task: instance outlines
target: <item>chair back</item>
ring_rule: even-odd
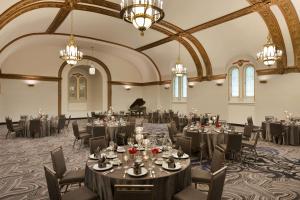
[[[41,131],[41,120],[39,119],[33,119],[31,120],[30,121],[30,132],[32,135],[36,133],[40,133]]]
[[[200,132],[187,131],[186,134],[187,137],[190,137],[192,142],[191,147],[193,153],[197,152],[201,149],[199,147],[200,145],[200,135],[202,135],[198,133]]]
[[[95,153],[98,147],[100,147],[100,149],[103,149],[107,147],[107,143],[105,137],[103,136],[99,137],[94,137],[89,139],[90,147],[90,153],[93,154]]]
[[[57,148],[50,152],[53,166],[53,168],[56,173],[57,178],[62,178],[67,169],[66,168],[65,159],[63,153],[62,147],[61,146]]]
[[[241,134],[231,133],[232,134],[228,134],[227,148],[226,151],[229,152],[239,152],[241,151],[242,141],[242,136]]]
[[[249,126],[253,126],[254,125],[253,122],[252,116],[248,116],[250,117],[247,117],[247,122]]]
[[[7,117],[5,118],[6,122],[6,125],[8,130],[12,132],[14,132],[12,119],[11,119]]]
[[[63,129],[64,129],[66,120],[65,116],[59,116],[58,121],[58,127],[57,127],[59,131]]]
[[[77,121],[73,121],[75,122],[72,122],[72,125],[73,133],[75,137],[75,138],[79,138],[80,135]]]
[[[243,134],[245,137],[250,138],[251,137],[252,129],[253,131],[253,126],[247,125],[245,125],[244,129],[244,133]]]
[[[216,144],[214,151],[211,164],[211,172],[213,173],[217,171],[223,167],[224,167],[225,159],[225,153],[223,149],[217,145]]]
[[[59,187],[59,184],[57,178],[54,171],[49,168],[45,166],[44,165],[44,170],[47,184],[50,200],[61,200],[61,195]]]
[[[253,146],[255,149],[258,142],[259,137],[259,135],[260,137],[259,132],[255,132],[254,141]]]
[[[114,200],[154,200],[154,195],[153,188],[154,190],[154,185],[115,185],[114,188]]]
[[[225,182],[226,174],[226,169],[227,167],[225,166],[212,174],[212,176],[209,188],[208,197],[207,199],[210,200],[220,200],[222,199],[222,195]]]
[[[189,155],[190,157],[191,155],[191,149],[192,141],[190,140],[193,140],[189,137],[178,137],[177,140],[176,144],[179,148],[179,146],[182,148],[183,152]]]
[[[283,131],[283,127],[281,123],[270,123],[270,131],[271,135],[276,137],[281,136]]]
[[[69,117],[65,125],[67,126],[65,127],[68,127],[70,123],[71,119],[71,115],[69,115]]]
[[[93,129],[92,133],[92,137],[99,137],[104,136],[105,138],[106,135],[105,126],[94,126]]]
[[[126,136],[128,137],[132,137],[133,134],[135,130],[135,123],[131,122],[127,124],[126,127]]]

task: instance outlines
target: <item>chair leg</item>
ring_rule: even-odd
[[[73,144],[73,149],[77,140],[75,137]]]
[[[6,135],[6,139],[7,139],[10,132],[9,130]]]
[[[68,189],[69,185],[66,185],[66,188],[64,193],[66,193]]]

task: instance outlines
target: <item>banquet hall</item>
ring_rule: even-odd
[[[191,0],[187,1],[171,0],[0,0],[0,200],[201,200],[300,200],[300,0]]]

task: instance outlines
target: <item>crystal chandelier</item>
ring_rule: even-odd
[[[72,66],[76,65],[78,61],[82,60],[83,56],[83,53],[80,51],[79,50],[76,44],[76,42],[73,33],[73,13],[71,10],[71,33],[68,42],[65,49],[60,50],[60,58],[66,61],[67,63],[68,64]]]
[[[179,76],[179,77],[183,76],[187,74],[187,68],[185,67],[184,66],[181,62],[180,59],[180,55],[181,51],[180,50],[181,50],[180,46],[180,42],[181,38],[179,38],[179,49],[178,57],[175,67],[172,68],[172,72],[175,76]]]
[[[163,0],[122,0],[121,5],[121,10],[120,14],[123,19],[127,22],[132,23],[136,29],[140,30],[142,36],[144,35],[144,31],[145,31],[152,26],[151,25],[157,22],[158,22],[164,18],[163,4]]]
[[[271,66],[275,64],[277,60],[281,58],[283,53],[282,50],[278,50],[273,42],[270,33],[267,38],[267,43],[264,45],[263,50],[257,53],[257,60],[261,61],[267,66]]]
[[[91,75],[95,75],[96,71],[96,70],[93,64],[91,62],[89,69],[89,74]],[[94,57],[94,49],[95,48],[91,47],[92,51],[92,57]]]

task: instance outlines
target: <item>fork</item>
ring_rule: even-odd
[[[155,179],[155,171],[153,169],[152,174]]]
[[[112,170],[102,173],[105,175],[106,175],[110,173],[114,172],[114,169],[110,169]]]

